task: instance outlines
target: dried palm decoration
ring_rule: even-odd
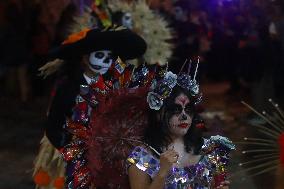
[[[250,172],[249,176],[255,176],[269,172],[275,171],[282,167],[284,170],[284,113],[278,104],[274,103],[272,99],[268,99],[273,109],[272,111],[268,112],[264,111],[261,113],[256,110],[245,102],[241,102],[256,114],[264,121],[265,124],[253,125],[258,132],[263,136],[254,138],[248,137],[244,137],[242,142],[237,142],[240,144],[244,144],[250,148],[241,152],[244,154],[249,154],[254,159],[244,162],[240,163],[239,166],[244,167],[243,171],[248,171]]]

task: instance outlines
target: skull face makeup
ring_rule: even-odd
[[[126,12],[128,13],[123,14],[122,19],[122,25],[127,28],[129,29],[133,29],[133,21],[131,13],[130,13]]]
[[[108,50],[102,50],[100,51],[95,51],[91,53],[90,52],[89,61],[89,67],[93,72],[97,73],[104,74],[108,71],[112,64],[115,60],[115,58],[112,52]]]
[[[172,136],[181,137],[185,135],[187,132],[192,122],[192,115],[189,98],[184,94],[182,93],[176,97],[173,105],[170,109],[169,111],[171,111],[172,115],[170,119],[169,120],[169,128]]]

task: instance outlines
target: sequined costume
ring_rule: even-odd
[[[229,152],[235,148],[231,141],[224,137],[218,136],[213,136],[209,139],[204,139],[204,143],[201,150],[201,157],[198,163],[189,166],[183,167],[173,167],[169,173],[166,179],[165,185],[164,189],[185,189],[189,188],[194,189],[207,189],[213,187],[214,183],[219,182],[218,179],[224,179],[224,176],[226,176],[226,167],[228,163],[229,157]],[[143,171],[153,179],[157,174],[160,168],[160,163],[158,158],[152,155],[152,153],[146,149],[140,146],[136,146],[130,155],[127,160],[128,166],[135,165],[139,169]]]
[[[112,81],[106,80],[100,75],[93,77],[88,85],[80,85],[80,93],[76,99],[76,104],[73,109],[73,113],[71,118],[67,119],[66,124],[66,128],[72,135],[72,141],[65,146],[61,150],[66,166],[66,187],[72,189],[86,189],[91,187],[115,189],[121,188],[125,189],[128,188],[128,180],[125,171],[125,160],[132,149],[124,146],[128,146],[127,140],[120,140],[124,138],[139,140],[134,138],[132,133],[137,133],[139,128],[143,129],[142,125],[145,125],[142,118],[142,113],[139,114],[138,122],[132,122],[135,117],[134,112],[143,111],[147,106],[145,99],[149,84],[152,79],[152,71],[142,65],[133,71],[133,67],[129,65],[125,69],[122,75],[118,75],[118,79],[113,76]],[[130,124],[136,127],[128,128],[124,128]],[[135,89],[127,88],[128,87],[138,86]],[[125,116],[126,109],[131,111],[126,112],[128,116]],[[132,73],[133,78],[130,79]]]

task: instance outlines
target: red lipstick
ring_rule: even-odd
[[[187,128],[188,126],[188,124],[184,123],[180,124],[179,123],[178,127],[183,128]]]

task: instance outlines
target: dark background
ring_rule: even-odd
[[[212,134],[222,134],[229,137],[234,141],[239,141],[245,136],[254,136],[258,133],[250,124],[262,121],[239,102],[243,99],[260,111],[270,108],[267,98],[272,98],[283,107],[284,99],[283,93],[284,78],[282,74],[284,70],[284,18],[283,5],[282,1],[246,0],[190,0],[186,1],[154,0],[151,3],[151,8],[165,16],[177,34],[175,45],[174,54],[170,62],[173,70],[177,70],[186,58],[200,56],[201,60],[200,68],[198,77],[204,94],[204,116],[208,132]],[[46,79],[37,76],[39,67],[46,63],[46,56],[49,49],[58,45],[66,36],[66,28],[72,21],[72,16],[76,15],[81,5],[89,1],[63,0],[0,0],[0,159],[0,189],[26,189],[34,187],[32,179],[33,161],[38,151],[40,140],[44,133],[43,127],[50,98],[50,92],[56,78],[54,75]],[[241,155],[241,150],[246,147],[240,145],[232,157],[231,173],[235,173],[232,178],[232,189],[255,189],[274,188],[274,171],[252,178],[246,172],[236,173],[241,170],[236,164],[252,157]],[[186,19],[180,19],[174,9],[179,6],[184,11]]]

